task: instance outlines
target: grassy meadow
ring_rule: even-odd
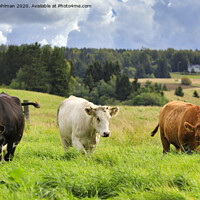
[[[22,100],[27,99],[31,101],[39,100],[41,106],[40,110],[30,106],[30,124],[26,123],[24,135],[16,150],[14,160],[8,163],[4,162],[0,163],[1,172],[0,175],[0,199],[12,200],[53,199],[98,199],[153,200],[195,200],[200,198],[200,155],[195,153],[191,155],[181,154],[177,154],[172,146],[171,152],[163,157],[162,152],[162,147],[158,132],[153,138],[149,135],[158,122],[158,118],[160,107],[136,107],[120,106],[120,113],[110,121],[110,128],[112,135],[108,138],[101,138],[98,147],[93,155],[82,155],[72,148],[70,151],[64,153],[61,143],[58,128],[56,124],[56,115],[58,106],[64,98],[46,94],[25,91],[5,89],[0,90],[12,95],[18,96]],[[193,89],[186,89],[184,98],[178,100],[189,101],[196,104],[200,104],[198,99],[192,97]],[[173,95],[174,91],[170,91],[165,94],[170,99],[178,99]],[[200,95],[200,89],[195,89],[197,90]]]
[[[170,73],[171,77],[172,78],[140,78],[138,81],[143,84],[147,81],[152,81],[150,82],[155,83],[166,84],[168,89],[171,90],[171,89],[173,90],[181,84],[181,78],[184,77],[188,77],[192,82],[191,86],[190,87],[195,87],[200,87],[200,74],[194,74],[184,75],[179,73],[173,72],[174,73]],[[180,85],[184,88],[184,87],[189,88],[189,87],[189,86]],[[131,81],[133,80],[132,78]]]

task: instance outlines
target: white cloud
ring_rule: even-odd
[[[39,42],[42,46],[49,44],[48,43],[46,39],[44,39]]]
[[[4,36],[3,35],[1,31],[0,32],[0,44],[6,44],[7,42],[7,38]]]
[[[12,32],[12,29],[10,25],[6,24],[0,24],[0,31],[2,31],[6,33],[8,33]]]
[[[103,0],[99,1],[89,0],[57,0],[56,4],[85,4],[93,6],[89,9],[79,8],[65,8],[61,9],[57,8],[45,9],[5,9],[1,8],[0,17],[0,32],[1,41],[8,44],[12,44],[33,43],[39,40],[41,44],[46,44],[48,40],[50,45],[75,47],[118,48],[140,48],[144,47],[151,48],[166,48],[170,47],[175,48],[199,48],[200,44],[199,37],[199,33],[200,21],[194,20],[200,18],[199,10],[200,6],[200,0],[184,0],[180,1],[164,0]],[[55,5],[55,0],[30,0],[28,4],[45,4]],[[18,3],[18,0],[7,0],[7,3]]]
[[[105,0],[101,2],[104,5],[95,2],[93,5],[94,10],[91,11],[88,17],[87,21],[83,21],[83,23],[79,24],[80,28],[80,33],[72,32],[69,34],[68,45],[72,47],[76,46],[81,47],[86,46],[100,48],[100,47],[113,48],[141,48],[141,46],[148,46],[150,41],[154,37],[154,33],[155,25],[153,20],[154,12],[151,5],[152,1],[143,0],[137,1],[128,1],[122,4],[118,1],[109,1],[109,3]]]
[[[62,46],[66,46],[67,42],[67,37],[60,34],[61,35],[57,35],[54,39],[51,40],[52,45],[55,46],[61,47]]]
[[[4,24],[0,24],[0,44],[7,44],[7,34],[11,33],[12,31],[12,29],[10,25]]]

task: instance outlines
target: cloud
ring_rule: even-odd
[[[60,34],[61,35],[57,35],[54,39],[53,38],[51,42],[53,46],[66,46],[67,42],[67,40],[66,36],[64,36]]]
[[[85,0],[57,0],[55,4],[71,5],[71,4],[82,5],[91,5],[91,8],[48,8],[10,9],[0,8],[0,43],[14,44],[31,43],[38,41],[42,44],[48,43],[53,46],[65,46],[83,48],[81,47],[102,48],[120,48],[139,49],[143,47],[155,49],[176,48],[190,48],[194,49],[200,46],[199,34],[200,28],[200,21],[196,20],[200,18],[200,11],[199,13],[200,4],[200,0],[184,0],[180,1],[176,0],[103,0],[99,1]],[[54,5],[56,0],[28,0],[29,7],[33,4],[43,4]],[[14,0],[7,0],[6,4],[16,4],[20,1]],[[19,2],[27,4],[27,1],[24,0]]]
[[[78,30],[78,25],[79,21],[83,20],[88,16],[89,9],[71,8],[72,9],[64,8],[52,8],[48,9],[42,8],[16,9],[18,8],[12,9],[1,9],[0,16],[0,24],[7,24],[13,30],[12,33],[7,35],[8,42],[13,44],[28,43],[33,43],[36,41],[50,41],[51,45],[66,46],[67,42],[68,34],[74,30]],[[54,5],[55,1],[49,0],[32,0],[29,4],[30,8],[34,4],[45,4]],[[67,3],[63,0],[58,0],[56,2],[58,6],[59,2],[64,5]],[[87,1],[76,0],[76,4],[82,4]],[[16,3],[20,3],[15,0],[7,3],[7,4]],[[68,1],[68,3],[75,2],[73,1]],[[5,33],[4,29],[2,32]]]
[[[2,32],[0,30],[0,44],[6,44],[7,42],[7,38],[3,36]]]
[[[45,40],[47,39],[44,39],[38,42],[43,46],[48,44],[49,43]]]
[[[69,46],[73,47],[78,45],[78,47],[85,46],[93,47],[100,48],[98,47],[115,48],[140,48],[145,45],[148,46],[151,39],[154,35],[154,25],[153,18],[154,12],[149,1],[146,4],[146,1],[128,1],[122,4],[120,2],[116,3],[114,1],[110,1],[110,3],[104,8],[98,4],[93,4],[93,9],[90,13],[87,20],[79,24],[80,32],[72,32],[69,34],[68,43]],[[103,4],[107,3],[104,0]],[[82,42],[76,42],[80,40]]]
[[[156,33],[158,42],[164,48],[172,47],[178,49],[182,48],[187,49],[193,48],[194,49],[200,47],[200,41],[198,37],[200,29],[200,21],[195,19],[200,19],[200,15],[199,11],[200,5],[200,1],[196,0],[191,2],[190,0],[176,1],[169,0],[164,2],[157,2],[153,8],[155,13],[154,20],[157,25],[157,29]]]

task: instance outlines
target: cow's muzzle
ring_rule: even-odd
[[[103,135],[103,137],[109,137],[110,136],[110,132],[104,132]]]

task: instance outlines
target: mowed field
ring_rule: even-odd
[[[72,149],[64,153],[61,143],[58,128],[56,124],[56,115],[58,106],[64,98],[46,94],[25,91],[5,89],[0,89],[8,94],[17,96],[22,100],[27,99],[31,101],[39,100],[41,107],[39,110],[30,106],[30,124],[26,123],[24,135],[16,150],[14,160],[8,163],[4,162],[0,164],[1,171],[0,176],[0,199],[13,200],[24,199],[28,200],[37,199],[106,199],[161,200],[189,200],[200,199],[200,155],[196,153],[188,155],[175,152],[172,146],[171,152],[164,156],[162,154],[162,147],[159,136],[159,131],[153,138],[149,135],[158,122],[158,118],[160,107],[136,107],[120,106],[120,113],[110,121],[110,128],[112,135],[108,138],[101,138],[98,147],[93,155],[83,155]],[[196,104],[200,104],[199,99],[192,97],[194,89],[184,89],[185,96],[178,100],[188,101]],[[170,99],[178,99],[173,95],[174,91],[169,91],[164,94]],[[199,94],[200,94],[200,88],[195,88]]]
[[[191,88],[200,87],[200,75],[196,74],[197,75],[183,75],[176,73],[171,73],[171,78],[142,78],[137,81],[144,85],[145,85],[146,81],[148,81],[152,82],[152,84],[156,83],[160,83],[162,85],[166,85],[168,90],[175,90],[180,84],[183,89],[187,89]],[[184,77],[182,76],[187,77],[192,81],[192,84],[190,86],[186,85],[181,85],[181,77]]]

